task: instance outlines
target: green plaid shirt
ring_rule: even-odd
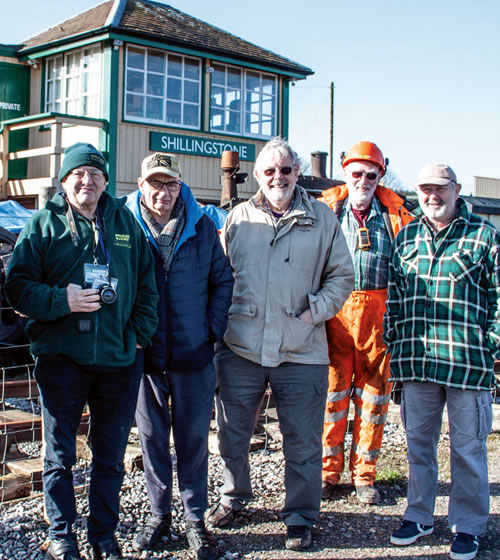
[[[387,309],[384,320],[384,339],[391,353],[391,374],[394,381],[422,381],[433,382],[460,389],[490,389],[493,382],[493,360],[500,357],[499,297],[500,293],[500,233],[491,223],[469,212],[463,199],[459,198],[457,215],[450,225],[436,233],[424,219],[415,220],[402,229],[394,243],[390,259]]]
[[[358,249],[358,235],[359,225],[351,210],[351,205],[347,197],[339,217],[341,225],[353,262],[355,273],[355,285],[354,290],[375,290],[387,288],[389,261],[391,242],[382,214],[381,205],[377,198],[373,196],[370,212],[366,222],[366,226],[369,232],[370,246],[367,250]]]

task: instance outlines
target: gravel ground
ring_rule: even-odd
[[[251,453],[252,472],[255,498],[248,510],[238,516],[233,527],[229,529],[215,530],[221,550],[221,559],[256,560],[286,559],[295,560],[313,559],[320,560],[339,558],[347,560],[357,558],[369,559],[442,560],[449,558],[450,535],[446,521],[447,499],[449,492],[448,436],[442,435],[439,452],[441,464],[434,535],[418,540],[418,546],[394,547],[389,544],[389,535],[398,526],[405,507],[407,465],[406,465],[404,432],[399,424],[387,424],[382,456],[379,461],[379,480],[377,485],[383,498],[378,506],[363,506],[358,504],[345,472],[335,500],[323,501],[321,513],[314,531],[314,541],[311,550],[302,553],[286,551],[283,542],[284,526],[279,520],[279,511],[283,504],[283,455],[277,442],[268,443],[268,448]],[[154,553],[134,555],[130,545],[135,531],[147,515],[147,501],[142,471],[136,471],[126,476],[122,496],[122,512],[118,537],[127,559],[170,559],[185,560],[192,557],[186,543],[181,508],[178,498],[174,497],[173,526],[170,538],[166,538]],[[43,499],[38,498],[0,507],[0,560],[41,560],[48,527],[43,520]],[[493,433],[489,439],[490,474],[491,488],[491,515],[487,533],[480,540],[479,560],[500,560],[500,433]],[[89,548],[85,541],[84,519],[88,512],[86,498],[77,498],[79,516],[76,526],[83,557],[91,559]],[[220,458],[211,454],[209,486],[211,503],[216,499],[217,489],[221,483]],[[23,451],[36,456],[39,452],[39,444],[24,445]],[[75,478],[81,482],[84,463],[80,460]]]

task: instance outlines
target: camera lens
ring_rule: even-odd
[[[115,289],[110,285],[105,285],[100,288],[100,298],[102,302],[103,303],[107,304],[111,304],[115,302],[117,298],[117,294]]]

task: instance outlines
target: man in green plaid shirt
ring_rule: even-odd
[[[433,517],[438,475],[436,450],[441,428],[443,408],[447,403],[451,451],[451,484],[448,521],[454,537],[449,556],[455,560],[472,560],[477,554],[479,537],[486,529],[489,510],[489,494],[486,439],[491,429],[492,409],[493,362],[500,357],[499,297],[500,293],[500,233],[492,224],[468,211],[465,201],[459,197],[460,186],[452,169],[444,164],[428,164],[421,170],[415,186],[423,216],[403,228],[394,243],[390,259],[387,310],[384,320],[384,339],[391,354],[390,364],[392,381],[403,381],[402,418],[406,430],[410,471],[408,487],[408,504],[401,527],[392,534],[391,543],[398,545],[408,545],[433,532]]]

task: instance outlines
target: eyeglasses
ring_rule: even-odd
[[[367,180],[372,181],[378,178],[378,174],[377,172],[355,171],[351,171],[352,178],[359,179],[363,176],[366,176]]]
[[[293,169],[293,168],[289,166],[284,167],[270,168],[263,170],[264,175],[268,177],[274,176],[277,168],[283,175],[288,175],[292,173]]]
[[[89,171],[84,169],[75,169],[69,174],[76,179],[81,180],[87,175],[90,177],[93,182],[101,182],[104,178],[104,174],[100,171],[96,169],[96,170]]]
[[[164,181],[155,180],[149,181],[148,179],[148,184],[150,185],[153,190],[158,191],[162,190],[165,185],[169,192],[176,192],[180,187],[180,182],[176,181],[162,182]]]

